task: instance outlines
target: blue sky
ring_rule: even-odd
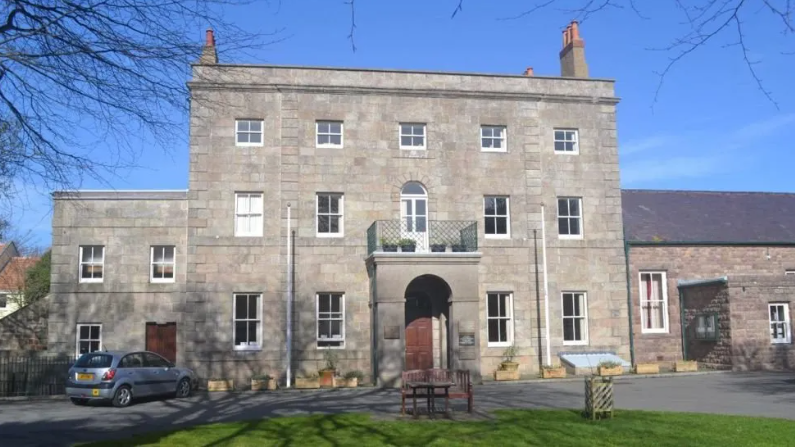
[[[675,52],[660,51],[687,30],[683,15],[668,0],[642,6],[643,19],[629,9],[610,9],[590,17],[581,24],[591,76],[617,79],[619,144],[622,186],[633,188],[782,191],[795,191],[791,167],[795,162],[791,132],[795,127],[795,90],[791,81],[795,72],[795,55],[781,54],[795,51],[792,37],[782,36],[780,21],[756,5],[741,12],[744,37],[753,66],[778,105],[778,110],[757,88],[736,42],[736,33],[725,33],[684,58],[669,72],[655,102],[659,75]],[[520,13],[535,2],[464,0],[464,10],[450,20],[458,0],[408,0],[396,1],[356,0],[355,53],[349,41],[351,7],[338,0],[281,0],[227,8],[225,14],[245,29],[264,33],[281,28],[280,41],[235,62],[512,73],[519,74],[530,65],[537,75],[559,75],[559,54],[562,29],[575,15],[558,9],[541,10],[520,19],[503,20]],[[141,141],[140,168],[121,173],[108,181],[115,189],[183,189],[187,187],[187,143],[165,148]],[[29,232],[32,243],[45,247],[51,242],[50,207],[48,192],[29,188],[11,217],[17,233]],[[97,182],[86,181],[83,188],[106,188]],[[577,0],[567,0],[559,5],[578,4]],[[216,38],[221,47],[225,36],[218,34]],[[196,30],[197,40],[202,39],[203,30]],[[176,130],[187,136],[187,127]]]

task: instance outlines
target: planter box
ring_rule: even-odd
[[[335,370],[327,370],[325,371],[319,371],[320,376],[319,379],[320,387],[325,388],[333,388],[335,385]]]
[[[518,370],[514,371],[502,370],[496,370],[494,373],[494,377],[496,381],[506,381],[519,380],[520,376]]]
[[[316,389],[320,388],[320,383],[319,378],[295,378],[295,389]]]
[[[518,371],[519,365],[519,363],[515,362],[502,362],[500,365],[500,369],[506,371]]]
[[[623,368],[622,366],[618,366],[610,368],[599,366],[598,369],[598,375],[601,376],[611,376],[622,375],[623,373]]]
[[[342,384],[341,386],[345,388],[354,388],[358,387],[358,378],[354,378],[350,379],[343,379]]]
[[[215,391],[234,391],[234,384],[233,380],[208,380],[208,386],[207,384],[208,391],[214,392]]]
[[[675,372],[698,372],[698,366],[697,361],[675,361]]]
[[[277,389],[277,383],[276,379],[261,380],[259,379],[251,379],[251,390],[254,391],[268,390],[272,391]]]
[[[431,244],[431,252],[445,252],[446,250],[446,245],[442,244]]]
[[[635,365],[635,374],[659,374],[659,365],[655,363],[644,363]]]
[[[398,249],[397,245],[383,245],[382,247],[382,251],[385,252],[395,252],[399,251],[396,249]]]
[[[542,377],[546,379],[549,378],[566,378],[566,368],[562,367],[552,369],[542,369]]]
[[[416,245],[402,245],[400,246],[401,252],[415,252],[416,250]]]

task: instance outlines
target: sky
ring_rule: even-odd
[[[621,182],[623,188],[789,192],[795,190],[791,166],[795,165],[795,150],[791,133],[795,126],[795,90],[792,83],[795,66],[795,37],[782,34],[781,20],[763,9],[762,2],[752,2],[740,13],[746,54],[737,43],[736,23],[675,63],[662,80],[660,74],[678,53],[665,48],[689,30],[685,18],[673,0],[662,0],[643,5],[638,13],[629,8],[613,8],[591,15],[580,23],[591,77],[615,79],[617,95],[622,99],[617,107]],[[341,0],[275,0],[225,8],[225,18],[252,32],[278,32],[278,42],[229,62],[522,74],[526,67],[533,67],[536,75],[560,75],[561,31],[576,14],[562,9],[586,2],[578,0],[560,0],[552,6],[515,19],[535,3],[527,0],[463,0],[463,9],[450,18],[459,0],[355,0],[355,52],[350,42],[351,7]],[[185,143],[167,148],[141,141],[138,168],[118,173],[107,181],[113,189],[186,189],[188,170],[187,126],[179,130]],[[48,247],[51,239],[51,206],[48,191],[25,187],[11,218],[16,234],[25,234],[31,245]],[[773,100],[768,99],[749,72],[746,56]],[[108,189],[108,185],[89,180],[82,185],[86,189]],[[215,34],[219,47],[223,47],[223,34]],[[196,32],[197,40],[203,39],[203,29]]]

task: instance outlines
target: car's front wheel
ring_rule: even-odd
[[[190,396],[191,392],[191,381],[187,378],[183,378],[178,384],[176,392],[176,397],[181,398],[186,398]]]
[[[121,408],[129,406],[132,400],[132,392],[129,386],[124,385],[118,388],[115,393],[112,401],[113,406]]]
[[[71,401],[74,405],[83,406],[87,404],[87,399],[79,398],[71,397],[73,398],[70,398]]]

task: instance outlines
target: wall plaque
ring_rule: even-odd
[[[384,329],[384,339],[400,339],[400,326],[385,326]]]
[[[459,333],[459,346],[475,346],[475,334],[473,333]]]

